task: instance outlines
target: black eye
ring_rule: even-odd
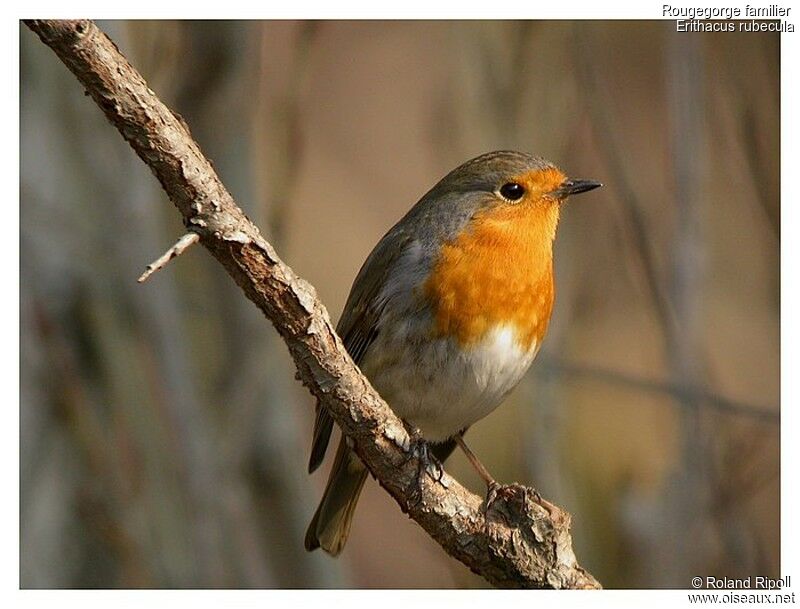
[[[512,183],[507,183],[502,186],[499,191],[502,197],[510,201],[517,201],[523,197],[525,193],[524,187],[519,184],[511,182]]]

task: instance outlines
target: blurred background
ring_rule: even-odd
[[[312,283],[336,320],[363,259],[383,234],[445,173],[468,158],[493,149],[517,148],[550,158],[570,175],[603,181],[606,187],[567,205],[556,244],[557,299],[549,334],[530,374],[500,409],[469,431],[470,445],[499,480],[528,483],[571,512],[577,558],[607,587],[688,587],[691,575],[779,576],[779,59],[778,33],[677,33],[671,22],[210,22],[100,22],[165,103],[182,115],[235,198],[295,271]],[[196,247],[140,286],[135,278],[184,232],[179,216],[151,174],[49,49],[21,24],[21,587],[482,587],[487,584],[448,556],[371,480],[362,496],[348,545],[339,560],[303,551],[303,536],[328,472],[306,475],[314,402],[295,379],[291,360],[273,329],[208,254]],[[458,451],[446,468],[479,494],[485,489]]]

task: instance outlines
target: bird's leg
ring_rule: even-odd
[[[498,484],[491,475],[486,468],[466,444],[461,434],[459,432],[454,438],[456,442],[481,478],[482,478],[488,487],[497,486]]]
[[[493,503],[502,487],[491,475],[486,468],[464,442],[463,435],[464,434],[460,433],[455,436],[455,440],[479,475],[485,482],[487,486],[486,505],[487,509]],[[536,503],[548,510],[552,516],[558,509],[555,505],[543,498],[537,490],[533,489],[533,498]]]
[[[478,474],[483,479],[487,486],[487,505],[490,504],[495,497],[500,486],[476,456],[466,444],[461,433],[458,433],[454,439]]]

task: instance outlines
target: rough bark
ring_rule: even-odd
[[[118,50],[114,43],[91,21],[32,20],[25,23],[57,54],[155,175],[183,217],[185,225],[226,269],[248,298],[260,308],[285,341],[298,369],[298,378],[323,402],[374,476],[406,512],[449,553],[492,584],[501,587],[599,588],[598,582],[578,564],[571,546],[570,514],[539,500],[535,491],[516,484],[502,488],[488,510],[481,500],[444,472],[439,478],[421,469],[407,430],[350,359],[313,287],[293,273],[237,205],[194,140],[184,120],[165,106]]]

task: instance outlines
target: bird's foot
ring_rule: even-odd
[[[487,513],[492,509],[494,503],[499,500],[507,504],[518,504],[521,506],[525,505],[529,500],[545,509],[551,517],[556,517],[561,513],[560,509],[556,506],[542,497],[538,490],[517,484],[503,485],[493,480],[487,484],[487,492],[484,504],[484,512]]]
[[[484,505],[484,511],[488,511],[496,500],[501,499],[507,499],[509,496],[509,492],[514,487],[505,486],[492,479],[487,484],[487,490]]]
[[[417,458],[417,470],[409,496],[413,501],[409,502],[416,506],[421,502],[422,496],[422,479],[425,474],[429,475],[434,481],[441,482],[444,472],[443,466],[431,451],[429,445],[422,437],[418,429],[414,428],[407,428],[411,439],[411,444],[407,456],[406,463],[413,458]]]

